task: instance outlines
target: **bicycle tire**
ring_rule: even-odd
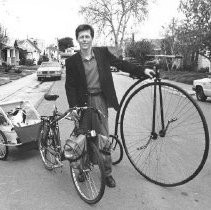
[[[120,141],[117,137],[113,135],[109,135],[109,140],[111,144],[111,151],[112,165],[116,165],[116,164],[120,163],[123,158],[123,147]]]
[[[148,180],[151,182],[161,186],[171,187],[184,184],[190,181],[199,174],[203,167],[208,156],[209,146],[209,136],[207,124],[204,116],[199,106],[187,92],[175,85],[164,82],[156,83],[161,85],[163,100],[164,117],[165,125],[169,120],[169,126],[166,134],[163,138],[158,132],[157,135],[157,139],[149,141],[151,133],[152,127],[153,94],[155,82],[151,82],[140,87],[132,93],[127,100],[123,109],[121,117],[120,126],[121,136],[126,154],[132,164],[137,171]],[[157,122],[155,125],[156,131],[157,132],[162,128],[159,123],[160,117],[157,113],[156,115],[155,115]],[[158,110],[161,106],[158,102],[159,97],[157,97],[156,102]],[[131,122],[137,122],[132,125]],[[174,122],[170,122],[172,120],[176,120]]]
[[[53,170],[58,163],[57,158],[60,159],[61,159],[60,155],[56,150],[56,148],[58,148],[57,138],[59,138],[59,130],[53,130],[47,122],[44,122],[42,127],[41,130],[41,137],[38,142],[39,145],[38,145],[42,161],[44,165],[47,170]]]
[[[8,156],[9,151],[8,150],[8,146],[4,145],[8,143],[7,140],[7,139],[4,133],[0,130],[0,160],[6,160]]]
[[[70,166],[71,176],[75,187],[78,193],[82,200],[89,204],[94,204],[100,201],[104,193],[105,187],[105,181],[104,168],[103,159],[101,154],[94,143],[90,141],[89,144],[88,149],[89,153],[85,152],[80,162],[80,167],[74,167],[76,168],[71,167],[71,163]],[[79,182],[78,178],[79,174],[83,176],[84,180]],[[94,154],[94,157],[95,163],[92,162],[93,158],[88,154]],[[99,171],[93,179],[93,175],[94,175],[95,169]],[[99,179],[96,181],[93,180],[97,178]]]

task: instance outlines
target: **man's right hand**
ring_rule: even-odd
[[[149,77],[149,78],[153,78],[156,74],[154,70],[147,68],[144,70],[145,75]]]
[[[70,114],[71,119],[76,122],[79,121],[80,117],[77,112],[76,110],[73,110]]]

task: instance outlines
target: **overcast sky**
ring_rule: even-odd
[[[51,43],[57,38],[61,38],[67,36],[74,38],[74,32],[77,25],[83,23],[83,18],[79,16],[78,11],[81,5],[83,5],[87,0],[0,0],[0,24],[7,28],[8,36],[11,37],[20,39],[31,38],[29,37],[44,39],[47,43]],[[157,2],[150,6],[149,15],[148,19],[144,24],[140,25],[136,31],[136,38],[159,38],[161,35],[161,26],[169,22],[172,17],[177,15],[177,8],[179,4],[179,0],[157,0]]]

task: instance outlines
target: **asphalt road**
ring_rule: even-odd
[[[65,163],[63,168],[50,172],[46,170],[42,164],[38,151],[27,148],[15,148],[10,151],[8,160],[0,162],[1,171],[0,178],[0,209],[5,210],[16,209],[25,210],[44,209],[42,210],[65,209],[143,209],[150,210],[179,209],[193,210],[204,209],[206,210],[211,209],[211,203],[210,199],[211,191],[211,160],[210,155],[202,172],[192,181],[182,186],[170,188],[164,188],[151,183],[138,174],[125,155],[122,162],[113,168],[113,175],[117,183],[117,187],[113,189],[106,188],[104,196],[100,202],[93,206],[89,206],[80,199],[73,185],[70,175],[68,163]],[[61,95],[56,103],[59,109],[63,111],[68,108],[64,88],[64,76],[61,81],[55,81],[50,92]],[[119,100],[124,92],[134,81],[126,76],[119,74],[114,74],[114,80]],[[53,102],[40,101],[37,111],[42,115],[50,115],[53,107]],[[65,120],[60,123],[62,143],[68,137],[72,127],[71,123]],[[211,134],[211,100],[204,103],[199,103],[206,117]],[[109,110],[110,133],[114,133],[115,111]]]

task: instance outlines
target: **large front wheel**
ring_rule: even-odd
[[[209,137],[207,124],[204,116],[200,108],[191,96],[187,94],[184,90],[174,85],[162,82],[158,83],[149,83],[142,86],[133,92],[126,101],[122,112],[120,125],[122,142],[126,153],[130,161],[137,171],[147,179],[156,184],[163,186],[176,186],[186,183],[196,177],[203,167],[208,156],[209,144]],[[155,111],[153,116],[153,106]],[[156,95],[154,94],[156,89]],[[155,129],[153,132],[153,126]]]
[[[102,197],[104,193],[105,188],[105,184],[104,169],[103,160],[102,156],[97,148],[93,142],[89,142],[88,148],[88,152],[86,152],[78,162],[78,166],[75,162],[70,164],[70,169],[73,182],[76,189],[80,197],[86,202],[90,204],[93,204],[99,202]]]

